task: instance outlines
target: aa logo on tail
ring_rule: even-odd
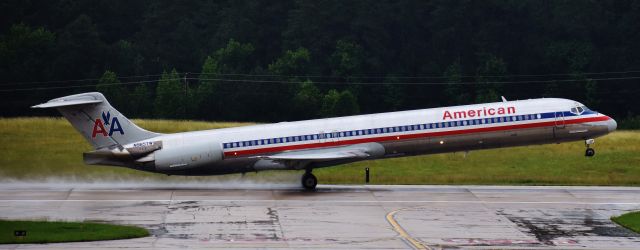
[[[107,136],[112,136],[114,132],[118,131],[121,135],[125,134],[121,126],[117,117],[115,115],[112,119],[109,111],[105,114],[103,110],[102,115],[102,119],[98,118],[96,119],[93,127],[92,138],[94,138],[98,135]],[[108,133],[106,128],[104,127],[109,128]]]

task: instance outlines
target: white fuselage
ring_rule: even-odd
[[[589,110],[580,103],[565,99],[546,98],[542,99],[523,100],[385,113],[249,126],[163,135],[146,141],[162,141],[162,149],[152,153],[155,164],[134,163],[132,167],[148,171],[185,175],[207,175],[275,169],[295,169],[331,166],[363,159],[316,161],[296,163],[263,159],[264,156],[290,152],[303,152],[311,150],[326,149],[364,144],[380,144],[384,152],[365,159],[457,151],[581,140],[598,137],[616,129],[615,121],[608,116]]]

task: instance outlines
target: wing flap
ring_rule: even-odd
[[[382,146],[376,143],[368,143],[366,144],[354,145],[341,147],[327,148],[285,152],[272,155],[261,156],[257,156],[257,158],[281,161],[297,161],[314,162],[338,160],[353,159],[362,159],[384,155],[384,150]]]
[[[269,159],[280,160],[332,160],[354,158],[365,158],[371,156],[363,151],[357,150],[344,150],[346,151],[322,152],[315,152],[317,153],[310,152],[291,154],[284,153],[270,156],[265,157]]]

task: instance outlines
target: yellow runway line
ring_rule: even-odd
[[[425,250],[427,249],[431,250],[432,249],[427,246],[422,244],[417,240],[410,236],[399,224],[395,219],[394,216],[395,214],[404,209],[399,209],[388,213],[386,216],[387,221],[391,224],[396,232],[403,238],[412,245],[413,248],[421,250]]]

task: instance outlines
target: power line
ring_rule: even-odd
[[[338,82],[324,81],[310,82],[316,84],[341,85],[471,85],[494,84],[515,84],[538,83],[574,82],[578,82],[590,80],[597,81],[626,80],[640,79],[640,75],[635,77],[623,77],[601,78],[573,79],[564,79],[542,80],[505,81],[488,81],[480,82],[476,81],[460,82]],[[209,78],[199,79],[202,80],[207,80],[223,82],[237,82],[260,83],[286,83],[297,84],[306,83],[306,81],[289,81],[267,80],[257,80],[235,79]]]
[[[87,79],[83,79],[61,80],[39,81],[14,82],[10,82],[0,83],[0,86],[17,85],[28,85],[37,84],[58,83],[80,82],[98,81],[102,78],[85,78]],[[151,74],[147,75],[128,76],[116,77],[119,79],[140,78],[157,77],[162,75],[160,74]]]
[[[0,92],[27,91],[43,90],[60,89],[78,88],[91,87],[105,86],[120,85],[129,85],[134,84],[151,83],[155,83],[161,80],[148,80],[146,81],[133,81],[129,82],[107,83],[98,84],[80,85],[65,86],[45,87],[24,88],[12,89],[0,89]],[[181,80],[181,78],[174,78],[170,79],[164,79],[161,81],[180,80]]]
[[[261,77],[286,77],[293,78],[297,77],[339,79],[363,79],[370,78],[374,79],[379,78],[383,78],[414,79],[445,79],[451,76],[415,76],[389,75],[357,75],[344,77],[340,76],[314,75],[289,75],[267,74],[232,74],[210,73],[190,73],[196,75],[209,75],[232,76]],[[621,74],[625,74],[640,73],[639,69],[634,71],[621,71],[599,72],[571,73],[543,74],[521,74],[499,75],[461,75],[456,77],[464,78],[487,77],[497,78],[502,77],[510,78],[515,77],[534,77],[557,76],[569,76],[592,75]]]
[[[338,76],[316,75],[290,75],[268,74],[250,74],[228,73],[188,73],[191,75],[206,75],[237,77],[263,77],[298,78],[315,78],[338,79],[376,79],[385,78],[408,79],[446,79],[450,76],[426,76],[428,75],[420,76],[384,75],[357,75],[345,77]],[[629,71],[619,71],[597,72],[571,73],[543,74],[522,74],[500,75],[461,75],[456,77],[463,78],[474,78],[478,77],[483,78],[500,78],[537,77],[585,76],[602,75],[629,74],[640,73],[640,70],[633,70]],[[0,86],[19,85],[48,84],[51,83],[88,82],[93,81],[98,81],[102,78],[87,78],[85,79],[57,80],[45,81],[8,82],[0,83]],[[119,79],[142,78],[157,77],[163,74],[149,74],[147,75],[138,75],[124,76],[116,77]]]
[[[463,82],[340,82],[324,81],[312,82],[313,84],[332,85],[472,85],[495,84],[533,84],[556,83],[563,83],[589,81],[603,81],[626,80],[635,80],[640,79],[640,75],[633,77],[621,77],[599,78],[573,79],[532,80],[512,81],[495,81],[479,82],[475,81]],[[221,78],[188,78],[177,78],[157,80],[135,81],[115,83],[88,84],[80,85],[44,87],[5,89],[0,89],[0,92],[31,91],[42,90],[79,88],[119,85],[127,85],[147,83],[156,83],[160,81],[183,80],[205,80],[228,84],[235,83],[248,83],[271,84],[298,84],[307,83],[304,81],[292,81],[270,80],[227,79]]]

